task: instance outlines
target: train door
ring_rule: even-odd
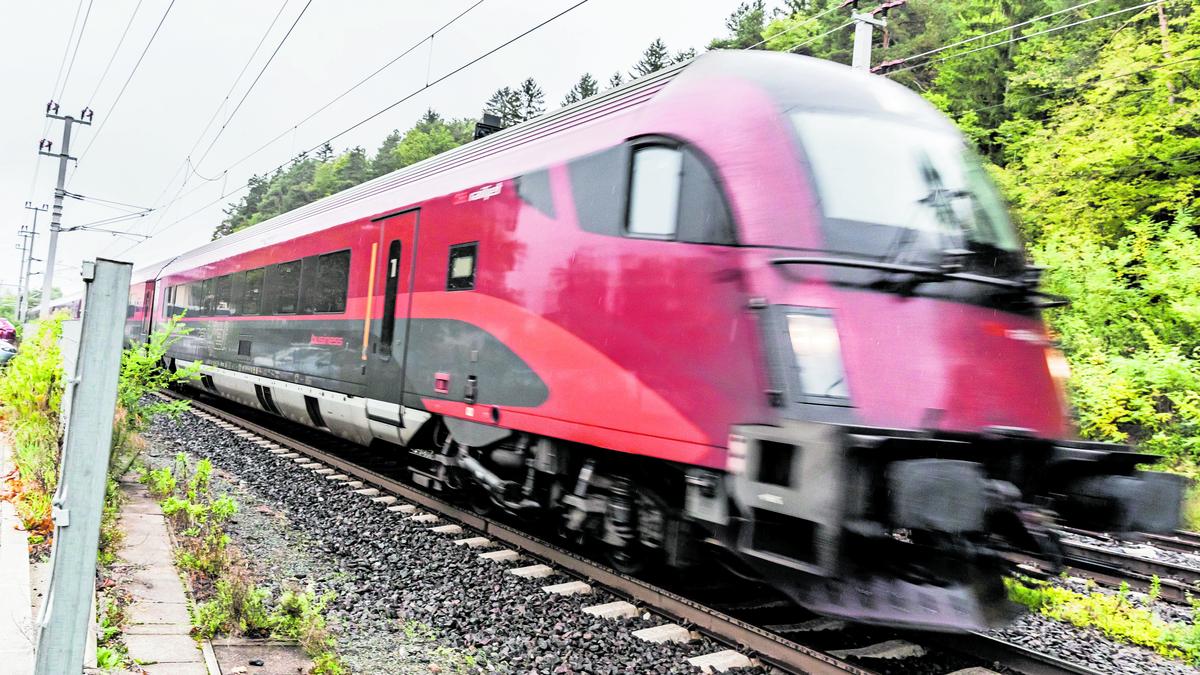
[[[142,334],[144,342],[149,342],[149,336],[152,331],[153,305],[154,299],[156,280],[148,280],[145,285],[143,308],[143,319]]]
[[[367,359],[367,413],[373,437],[398,443],[404,443],[410,435],[405,428],[402,412],[402,398],[409,331],[409,317],[411,306],[411,293],[416,251],[417,229],[419,225],[419,210],[415,209],[385,218],[380,223],[380,236],[372,257],[375,261],[371,283],[373,299],[368,306],[381,308],[380,320],[371,322],[371,345]]]

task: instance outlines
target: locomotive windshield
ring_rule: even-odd
[[[980,273],[1009,275],[1021,268],[1021,245],[1000,196],[973,153],[957,134],[878,117],[840,113],[801,111],[791,115],[806,154],[825,217],[823,230],[828,250],[893,262],[936,263],[947,251],[964,250],[974,254],[969,266]]]

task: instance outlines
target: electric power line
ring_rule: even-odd
[[[427,90],[452,77],[514,43],[535,32],[589,2],[591,0],[578,0],[574,4],[529,28],[515,36],[479,55],[407,94],[399,99],[336,133],[307,151],[312,152],[404,103]],[[192,216],[220,202],[250,185],[248,181],[233,190],[222,195],[152,233],[146,240],[138,242],[115,255],[123,255],[152,239],[182,223]],[[272,171],[285,167],[291,160],[272,169]]]
[[[399,54],[306,116],[255,149],[227,166],[212,179],[198,174],[193,166],[190,171],[206,182],[212,182],[223,176],[227,175],[230,170],[250,159],[300,127],[402,59],[441,32],[445,30],[483,3],[486,0],[478,0],[458,14],[435,29],[428,37],[424,37],[404,50]],[[204,184],[198,185],[185,193],[186,179],[170,202],[160,208],[163,213],[173,204],[180,199],[186,197],[203,188]],[[161,193],[155,201],[156,205],[162,197]],[[168,188],[164,188],[164,194]]]
[[[87,106],[91,105],[110,71],[112,65],[123,44],[144,0],[139,0],[129,19],[96,85],[91,94],[86,101]]]
[[[64,47],[64,50],[54,84],[52,88],[49,100],[53,101],[56,97],[74,37],[80,14],[83,7],[83,0],[79,0],[68,37]],[[41,161],[42,155],[38,154],[35,158],[35,164],[29,188],[29,200],[33,198],[40,172]],[[51,122],[47,119],[44,123],[42,137],[45,138],[49,132]]]
[[[749,50],[754,49],[778,37],[792,32],[817,20],[835,10],[840,9],[839,5],[834,4],[822,11],[789,28],[777,32],[744,49]]]
[[[1129,7],[1054,27],[1041,30],[1027,35],[1015,36],[1011,38],[961,52],[957,52],[944,57],[925,61],[897,69],[888,69],[887,74],[898,73],[947,61],[974,53],[1056,32],[1077,26],[1147,7],[1155,4],[1160,0],[1150,0],[1142,4]]]
[[[71,56],[56,99],[61,100],[65,93],[69,80],[84,34],[93,4],[93,0],[89,0],[78,35],[75,42],[75,47]]]
[[[272,62],[292,33],[311,5],[314,0],[308,0],[304,6],[275,48],[239,101],[219,129],[215,137],[209,143],[208,147],[198,161],[194,163],[195,168],[202,163],[238,112]]]
[[[138,58],[113,102],[109,107],[88,144],[79,155],[80,161],[94,144],[106,126],[107,121],[112,118],[121,99],[159,33],[176,0],[171,0]]]
[[[1016,29],[1032,23],[1077,10],[1100,1],[1101,0],[1088,0],[1079,4],[998,29],[962,40],[957,42],[903,58],[891,65],[900,65],[907,62],[929,56],[979,40]]]

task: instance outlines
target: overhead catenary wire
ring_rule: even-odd
[[[92,92],[88,97],[85,102],[90,107],[99,91],[106,79],[117,56],[121,49],[144,0],[139,0],[130,16],[122,33],[107,62],[105,67]]]
[[[49,101],[53,101],[56,97],[62,77],[71,49],[80,15],[83,9],[83,0],[79,0],[68,36],[55,80],[50,93]],[[40,171],[42,156],[39,152],[35,157],[34,168],[27,197],[32,201]],[[51,122],[48,118],[43,124],[42,139],[48,134]]]
[[[793,32],[807,25],[840,8],[838,4],[833,4],[824,10],[790,27],[777,32],[743,49],[748,50],[754,49],[774,39]],[[1091,0],[1095,2],[1100,0]]]
[[[1059,10],[998,29],[952,43],[903,58],[892,65],[898,65],[929,56],[983,39],[1011,31],[1018,28],[1062,14],[1071,12],[1099,2],[1101,0],[1086,0],[1086,1],[1070,7]]]
[[[433,31],[430,35],[414,43],[386,63],[310,113],[278,134],[224,168],[216,177],[211,179],[201,176],[202,180],[211,181],[226,175],[232,169],[240,165],[258,154],[332,106],[345,97],[383,72],[441,32],[442,32],[487,0],[478,0]],[[200,185],[185,193],[177,194],[170,204],[204,187]]]
[[[176,199],[187,184],[189,178],[193,174],[205,180],[209,180],[195,171],[191,163],[191,157],[203,140],[204,136],[218,117],[233,94],[241,80],[278,21],[290,0],[283,0],[267,28],[263,32],[258,42],[245,62],[223,98],[215,107],[212,114],[198,135],[182,161],[153,202],[157,207],[183,169],[190,169],[184,175],[184,179],[176,195]],[[165,211],[160,211],[160,217]]]
[[[197,167],[203,162],[233,119],[237,114],[262,77],[291,35],[312,4],[313,0],[308,0],[305,4],[262,67],[219,129],[217,133],[211,141],[202,156],[193,164]]]
[[[75,46],[67,66],[66,72],[62,80],[61,86],[55,99],[61,99],[65,94],[76,59],[82,42],[93,4],[93,0],[88,0],[87,8],[84,13],[84,17],[75,42]]]
[[[1123,8],[1066,24],[1059,25],[1046,29],[1037,31],[1027,35],[1018,35],[999,42],[994,42],[962,52],[956,52],[940,58],[927,60],[908,66],[900,68],[889,67],[886,73],[891,74],[910,71],[914,68],[924,67],[959,58],[971,54],[1017,42],[1071,28],[1077,25],[1082,25],[1137,10],[1156,4],[1160,0],[1150,0],[1141,4]]]
[[[88,144],[78,156],[81,161],[106,127],[108,121],[112,119],[120,102],[130,83],[142,64],[147,54],[161,30],[163,25],[175,4],[177,0],[171,0],[158,22],[155,28],[113,102],[101,117],[101,121],[95,131],[91,136]]]
[[[312,147],[308,152],[312,152],[404,103],[418,95],[465,70],[588,3],[591,0],[578,0],[573,4],[492,48],[441,75],[368,116],[343,129]],[[218,203],[249,186],[248,181],[239,186],[179,218],[151,233],[149,238],[120,251],[117,255],[123,255],[184,222],[189,218]],[[291,160],[275,167],[272,171],[285,167]]]

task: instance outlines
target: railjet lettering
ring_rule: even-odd
[[[486,200],[501,193],[503,183],[496,183],[484,186],[468,195],[467,201],[471,201]]]
[[[322,336],[313,334],[315,335],[311,335],[310,344],[315,345],[335,346],[339,347],[344,346],[344,338],[337,336]]]

